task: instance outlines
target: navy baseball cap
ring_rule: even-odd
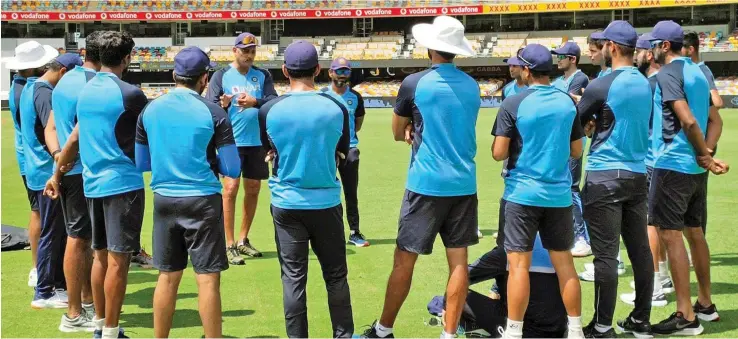
[[[650,40],[651,42],[651,37],[649,33],[643,33],[638,39],[636,44],[636,48],[641,49],[651,49],[651,45]]]
[[[544,72],[551,71],[553,68],[553,63],[551,51],[542,45],[538,44],[529,44],[518,54],[517,58],[521,61],[522,65],[532,70]]]
[[[516,56],[513,57],[505,59],[503,59],[503,62],[507,63],[510,66],[525,66],[525,64]]]
[[[339,57],[332,61],[330,68],[331,70],[346,69],[351,70],[350,64],[349,60],[348,60],[343,57]]]
[[[590,36],[594,39],[605,39],[627,47],[635,47],[638,39],[636,31],[631,24],[626,21],[620,20],[612,21],[603,32],[595,32]]]
[[[579,46],[574,42],[569,41],[565,43],[560,47],[559,48],[552,51],[551,50],[551,54],[560,55],[573,56],[577,56],[575,57],[579,58],[581,54],[581,50]]]
[[[313,68],[318,65],[318,55],[315,46],[310,42],[303,40],[298,40],[293,42],[285,49],[284,56],[285,64],[286,68],[293,70],[305,70]]]
[[[650,41],[657,40],[668,41],[681,44],[683,43],[684,32],[681,26],[675,22],[670,20],[658,22],[650,33]]]
[[[207,54],[198,47],[194,46],[190,46],[181,50],[174,58],[174,73],[180,76],[191,77],[200,76],[215,67],[215,63],[211,62]]]
[[[73,53],[66,53],[58,56],[54,59],[57,62],[67,69],[67,71],[71,70],[77,66],[82,66],[83,62],[79,54]]]
[[[240,48],[245,48],[255,46],[257,46],[257,40],[256,38],[253,34],[246,32],[239,34],[235,41],[235,47]]]

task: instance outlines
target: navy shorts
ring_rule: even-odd
[[[68,175],[63,177],[61,183],[61,189],[60,200],[65,223],[68,237],[77,238],[87,240],[91,240],[92,236],[92,228],[83,187],[83,181],[81,173],[74,175]]]
[[[653,173],[649,193],[649,224],[663,229],[676,230],[681,230],[685,227],[701,227],[705,221],[706,209],[706,174],[687,174],[669,170],[656,168]]]
[[[220,194],[192,197],[170,197],[154,194],[154,227],[153,238],[154,254],[154,266],[161,271],[172,272],[184,270],[187,266],[188,255],[191,261],[194,271],[199,274],[214,273],[223,271],[229,268],[226,252],[223,218],[222,198]]]
[[[478,202],[476,194],[461,196],[445,197],[427,196],[406,190],[404,196],[401,208],[399,222],[399,228],[396,242],[399,249],[412,253],[423,254],[431,254],[436,236],[440,234],[443,243],[446,248],[464,248],[477,244],[479,240],[477,235],[478,223]]]
[[[28,188],[27,183],[26,176],[22,176],[23,183],[26,190],[28,200],[32,211],[39,211],[39,204],[37,191],[32,190]]]
[[[263,147],[259,146],[247,146],[245,147],[238,147],[238,151],[241,163],[241,174],[243,178],[258,180],[263,180],[268,179],[269,173],[268,165],[265,161],[266,153]]]
[[[118,253],[138,253],[140,249],[140,237],[145,205],[145,195],[144,188],[111,196],[98,198],[87,198],[87,204],[92,225],[92,249],[97,250],[106,250]]]
[[[501,211],[500,230],[498,237],[502,236],[505,250],[509,252],[529,252],[533,250],[536,234],[539,232],[544,249],[555,251],[569,251],[573,246],[573,220],[572,207],[543,207],[523,205],[504,200],[501,200]]]

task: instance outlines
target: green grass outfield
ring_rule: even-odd
[[[407,145],[393,141],[390,129],[391,109],[369,109],[360,136],[361,159],[359,196],[362,230],[373,244],[367,248],[348,247],[349,275],[356,333],[379,317],[382,307],[386,282],[391,269],[398,215],[405,182],[410,151]],[[279,264],[276,257],[273,227],[269,212],[269,191],[264,183],[257,213],[250,237],[253,244],[265,254],[264,258],[247,260],[247,266],[233,266],[223,273],[221,290],[223,301],[223,335],[230,337],[285,337]],[[711,178],[709,196],[710,205],[708,237],[712,252],[712,271],[714,300],[720,309],[721,323],[705,324],[705,337],[738,337],[738,243],[734,210],[738,204],[738,172]],[[2,337],[75,337],[57,330],[63,310],[31,310],[32,289],[26,285],[28,272],[31,267],[30,251],[2,252]],[[442,329],[424,326],[423,320],[428,318],[426,306],[431,297],[444,293],[447,271],[442,243],[438,240],[433,255],[421,257],[416,267],[412,289],[395,325],[395,334],[404,337],[437,337]],[[492,235],[497,228],[498,201],[504,185],[499,175],[502,164],[494,162],[489,151],[492,139],[490,132],[496,109],[483,109],[478,120],[478,152],[477,156],[480,226],[485,236],[478,245],[470,248],[470,261],[492,248],[494,243]],[[26,226],[28,214],[28,203],[18,172],[13,145],[12,120],[7,112],[2,113],[2,224]],[[152,297],[157,277],[157,271],[135,269],[131,272],[121,323],[131,337],[153,337]],[[182,281],[171,337],[202,337],[202,332],[197,307],[197,291],[192,270],[188,268]],[[324,286],[318,261],[311,255],[308,291],[310,335],[314,337],[330,337],[331,333]],[[723,110],[725,127],[718,156],[738,168],[738,110]],[[152,221],[152,192],[147,189],[147,205],[142,240],[147,249],[151,249]],[[583,283],[583,321],[589,322],[593,308],[593,284]],[[664,308],[654,308],[651,319],[655,322],[662,320],[674,311],[673,295],[670,304]],[[630,269],[620,280],[619,293],[630,292],[629,282],[632,278]],[[615,318],[625,318],[631,307],[618,300]],[[576,261],[578,270],[591,261],[590,257]],[[488,289],[491,283],[476,285],[479,290]],[[692,284],[692,294],[696,297],[696,283]]]

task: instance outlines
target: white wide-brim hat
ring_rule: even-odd
[[[15,49],[15,56],[10,58],[5,59],[5,67],[12,70],[22,70],[39,68],[44,66],[56,58],[59,54],[58,50],[51,46],[47,45],[42,45],[36,41],[29,41],[18,45]]]
[[[421,45],[432,50],[450,53],[457,55],[468,56],[474,56],[475,52],[471,44],[464,35],[464,27],[462,23],[456,19],[448,16],[439,16],[434,20],[432,24],[418,24],[412,27],[412,34],[415,40]]]

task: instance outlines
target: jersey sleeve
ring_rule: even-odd
[[[142,90],[134,87],[133,90],[126,92],[124,98],[124,103],[126,111],[138,117],[144,109],[148,104],[148,99]]]
[[[398,97],[397,95],[394,111],[396,115],[408,118],[412,118],[413,114],[413,110],[415,91],[417,83],[412,76],[405,79],[402,83],[398,91]]]
[[[492,130],[491,134],[495,136],[499,136],[511,138],[515,135],[516,127],[516,122],[517,114],[511,109],[510,105],[503,102],[503,104],[498,111]]]
[[[216,104],[220,105],[220,96],[224,94],[222,84],[223,79],[224,69],[222,69],[215,72],[210,80],[208,84],[207,92],[205,98],[209,102]]]
[[[589,80],[587,76],[582,73],[578,73],[578,77],[577,75],[572,81],[569,87],[569,93],[571,93],[575,95],[581,95],[584,89],[588,86],[589,82]]]
[[[356,96],[358,101],[357,103],[357,107],[354,114],[355,117],[363,117],[365,114],[365,109],[363,97],[362,98],[361,94],[356,91],[352,90],[352,91]]]
[[[609,90],[609,84],[613,81],[608,81],[610,75],[597,79],[588,85],[587,90],[582,95],[577,107],[581,125],[583,126],[593,119],[596,114],[601,111],[607,99],[607,94]]]
[[[41,123],[44,128],[46,127],[51,114],[52,108],[52,91],[49,87],[43,86],[39,86],[34,93],[34,105],[39,119]]]
[[[143,119],[145,112],[143,112],[143,113],[139,115],[137,122],[136,131],[136,135],[135,142],[138,144],[148,146],[148,137],[144,124]]]
[[[229,117],[225,110],[212,103],[209,107],[213,119],[214,127],[214,138],[213,138],[216,148],[219,148],[228,145],[235,145],[235,142],[233,134],[232,127]]]
[[[578,111],[577,109],[576,111],[576,115],[572,125],[572,129],[570,139],[570,141],[573,141],[581,139],[585,137],[585,135],[584,131]]]
[[[255,107],[256,109],[264,105],[265,103],[278,97],[278,95],[275,89],[273,79],[269,71],[261,69],[259,70],[264,74],[263,95],[261,99],[257,99],[257,103]]]
[[[683,76],[681,69],[673,67],[665,67],[656,75],[659,86],[661,89],[663,102],[671,102],[681,100],[686,100],[686,95],[683,86]],[[675,64],[669,64],[670,66]]]
[[[713,73],[711,72],[710,68],[703,64],[703,65],[700,66],[708,82],[708,83],[710,90],[717,90]]]

